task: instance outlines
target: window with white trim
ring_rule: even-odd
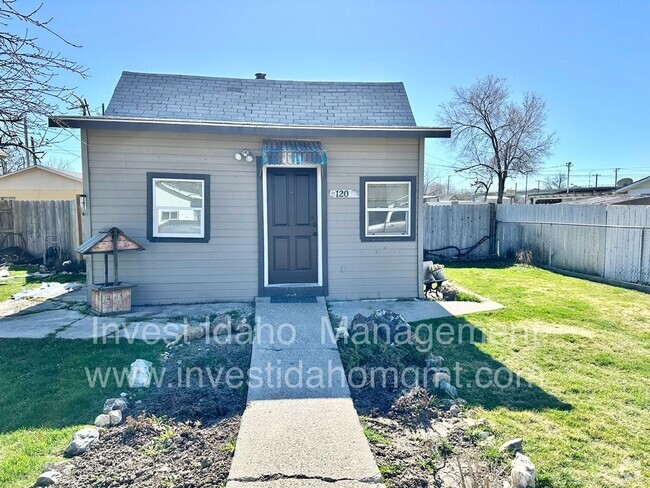
[[[382,179],[376,178],[362,178],[362,213],[362,240],[387,240],[391,239],[402,240],[412,239],[414,235],[413,202],[414,178],[399,178]]]
[[[208,201],[209,191],[209,180],[207,175],[190,175],[151,173],[148,175],[149,187],[149,238],[154,241],[179,240],[206,242],[209,238],[209,205]]]

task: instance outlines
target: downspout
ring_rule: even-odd
[[[91,216],[92,204],[90,181],[89,153],[88,148],[88,129],[81,128],[81,153],[82,169],[83,191],[86,196],[86,207],[83,212],[83,232],[82,241],[85,241],[93,235],[92,226],[92,220]],[[93,272],[93,268],[94,260],[93,255],[85,256],[86,263],[87,285],[91,285],[94,281]],[[91,301],[91,287],[87,286],[88,300]]]
[[[417,284],[416,297],[423,298],[423,267],[422,263],[424,258],[424,236],[423,232],[424,228],[423,188],[424,180],[424,166],[425,142],[424,138],[418,138],[418,157],[418,177],[416,183],[417,188],[416,193],[416,208],[414,209],[417,213],[416,243],[417,247]]]

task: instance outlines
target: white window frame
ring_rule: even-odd
[[[375,239],[395,237],[411,237],[412,233],[411,223],[412,211],[411,205],[412,185],[411,181],[405,181],[388,180],[384,181],[365,181],[364,221],[364,234],[367,239]],[[394,207],[390,208],[376,207],[368,208],[369,188],[370,185],[404,185],[408,185],[408,191],[407,195],[408,207]],[[406,212],[406,223],[407,233],[390,233],[373,234],[368,232],[369,220],[369,213],[373,211],[392,212]]]
[[[152,210],[151,217],[153,221],[152,224],[153,237],[160,238],[172,238],[205,239],[205,220],[206,216],[205,209],[205,181],[202,179],[176,177],[177,178],[171,178],[155,177],[151,179],[152,205]],[[201,208],[191,207],[158,206],[156,202],[156,183],[160,181],[172,181],[195,182],[201,183],[202,195],[202,204]],[[201,219],[200,220],[200,234],[180,233],[158,232],[158,211],[180,212],[188,210],[200,210]]]

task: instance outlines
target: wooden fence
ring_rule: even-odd
[[[529,249],[538,263],[562,269],[624,282],[650,284],[650,206],[588,205],[502,205],[497,208],[497,245],[501,256],[513,256],[519,249]]]
[[[486,235],[492,236],[472,252],[469,257],[480,258],[498,254],[502,257],[513,257],[520,249],[530,250],[537,263],[557,268],[618,281],[650,285],[650,206],[588,205],[518,205],[458,204],[454,205],[425,205],[425,257],[429,257],[426,251],[452,246],[463,249],[473,245]],[[442,261],[457,253],[455,249],[434,252]]]
[[[34,201],[4,200],[0,203],[0,249],[14,246],[23,247],[30,254],[37,257],[42,257],[48,247],[55,246],[59,248],[61,258],[79,261],[81,257],[73,251],[79,244],[79,225],[76,201]]]
[[[465,252],[485,238],[493,234],[495,204],[426,204],[424,214],[424,243],[425,255],[432,259],[448,259],[454,257],[460,252]],[[479,246],[472,250],[468,257],[475,258],[486,258],[495,251],[491,247],[489,239],[485,239]],[[449,249],[442,249],[449,246]]]

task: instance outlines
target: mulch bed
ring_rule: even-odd
[[[153,388],[149,395],[136,404],[132,399],[127,419],[122,425],[103,431],[98,442],[82,455],[50,467],[63,473],[63,479],[55,486],[108,488],[129,487],[176,487],[181,488],[218,487],[225,483],[229,472],[241,418],[246,402],[246,389],[231,389],[224,381],[214,384],[204,378],[203,388],[199,383],[198,375],[194,375],[188,386],[179,387],[165,381],[160,388]],[[250,345],[218,345],[202,339],[173,346],[165,353],[160,366],[166,368],[171,382],[177,381],[177,368],[224,368],[237,367],[246,372],[250,361]]]

